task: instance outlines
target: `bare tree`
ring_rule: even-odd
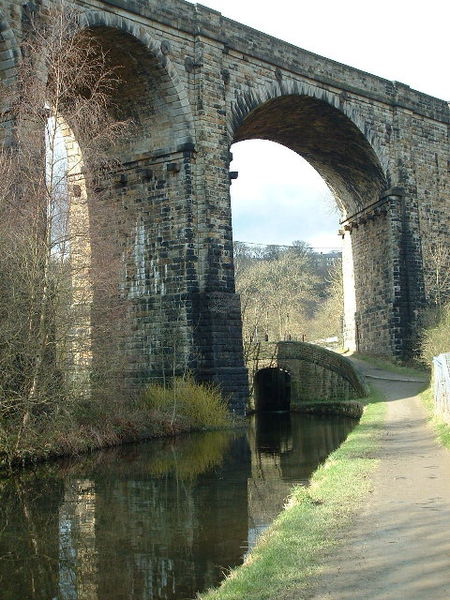
[[[14,89],[3,90],[9,95],[10,118],[14,125],[13,147],[0,151],[0,174],[3,186],[0,195],[0,314],[2,321],[0,336],[0,390],[2,437],[14,437],[14,444],[2,444],[17,451],[30,420],[64,410],[70,394],[87,395],[97,366],[97,377],[107,378],[106,364],[111,374],[114,360],[121,353],[111,354],[111,348],[120,346],[119,333],[126,310],[118,285],[121,266],[120,245],[111,237],[111,222],[115,222],[108,175],[114,162],[113,151],[124,131],[124,124],[114,118],[111,108],[113,94],[119,83],[120,75],[110,64],[98,41],[87,31],[80,31],[78,12],[63,3],[34,19],[23,43],[23,58]],[[115,316],[116,331],[111,331],[110,316]],[[100,356],[100,351],[109,352],[107,361]]]
[[[438,241],[430,245],[429,252],[429,263],[431,267],[429,281],[429,294],[434,304],[438,307],[442,306],[449,301],[450,295],[450,291],[449,246],[441,241]]]
[[[341,262],[338,254],[324,255],[316,252],[303,242],[297,241],[291,246],[270,246],[266,249],[262,248],[255,254],[249,246],[239,244],[237,248],[237,259],[236,286],[241,298],[244,358],[250,364],[258,360],[262,341],[276,342],[286,340],[314,340],[319,338],[342,337],[342,314],[343,308]]]

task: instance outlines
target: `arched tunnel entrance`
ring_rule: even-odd
[[[278,368],[264,368],[256,372],[254,379],[254,385],[255,405],[256,411],[266,412],[271,411],[290,411],[291,389],[291,376],[288,371]]]

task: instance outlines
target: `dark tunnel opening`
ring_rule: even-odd
[[[291,398],[291,375],[287,371],[277,368],[264,368],[257,372],[254,379],[255,406],[257,411],[265,412],[272,411],[289,411]]]

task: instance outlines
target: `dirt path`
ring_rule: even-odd
[[[372,492],[365,507],[333,555],[326,559],[324,573],[318,581],[316,591],[308,598],[316,600],[450,600],[450,452],[439,446],[426,422],[425,411],[417,394],[425,385],[412,379],[404,381],[401,376],[364,366],[363,370],[388,399],[388,408],[380,455],[380,465],[374,476]]]

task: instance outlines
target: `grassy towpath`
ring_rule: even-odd
[[[444,600],[450,597],[450,452],[437,443],[435,434],[427,421],[427,414],[418,394],[426,386],[419,378],[390,372],[358,362],[374,386],[382,392],[387,400],[387,412],[382,434],[382,442],[377,451],[380,459],[371,484],[371,492],[363,509],[358,515],[340,545],[326,555],[320,573],[306,597],[313,600]]]

